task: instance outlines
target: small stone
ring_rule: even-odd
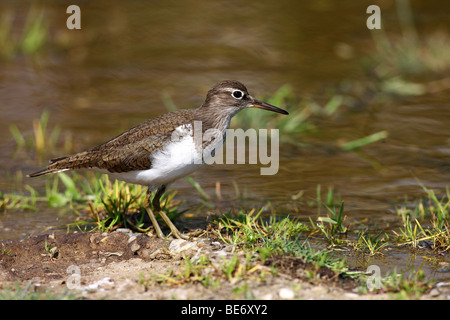
[[[292,289],[288,288],[284,287],[286,288],[281,288],[279,291],[279,295],[281,299],[293,299],[295,295],[294,291]]]
[[[438,291],[435,287],[434,290],[433,288],[430,292],[430,294],[432,297],[436,297],[440,295],[439,289]]]
[[[273,295],[272,293],[268,293],[262,296],[261,297],[262,300],[271,300],[273,299]]]
[[[436,284],[436,287],[443,287],[450,286],[450,282],[440,282]]]
[[[150,258],[150,256],[151,256],[153,252],[151,252],[151,251],[147,249],[144,249],[138,252],[140,253],[138,255],[142,258],[147,259],[145,258]]]
[[[134,240],[138,238],[134,235],[132,236],[128,239],[128,243],[130,243],[134,241]]]
[[[132,252],[135,252],[139,250],[140,249],[140,245],[136,242],[134,242],[131,246],[130,248]]]
[[[212,242],[211,245],[214,249],[220,249],[221,247],[221,243],[216,241],[214,242]]]
[[[92,291],[90,290],[108,289],[112,289],[114,286],[114,282],[108,277],[106,277],[94,283],[87,286],[86,286],[85,290]]]
[[[170,258],[170,254],[168,254],[166,250],[158,249],[156,250],[150,254],[146,253],[148,252],[142,252],[146,255],[144,256],[148,256],[148,258],[153,259],[151,260],[158,259],[165,259]],[[147,251],[149,250],[144,250]]]
[[[215,252],[214,251],[215,256],[219,257],[220,258],[227,257],[228,253],[224,250],[223,249]]]
[[[169,246],[169,250],[172,254],[176,254],[184,252],[189,250],[196,251],[199,249],[198,245],[194,242],[187,241],[182,239],[176,239],[171,242]]]
[[[129,229],[127,228],[118,228],[114,231],[116,232],[129,233],[133,232]]]
[[[123,253],[121,252],[103,252],[102,254],[106,256],[106,257],[115,256],[119,256],[119,257],[123,255]]]
[[[357,299],[359,298],[359,294],[351,292],[351,293],[349,292],[344,294],[344,299]]]
[[[162,253],[162,250],[160,249],[155,250],[153,253],[152,253],[149,255],[147,256],[151,259],[155,259],[158,255]],[[148,251],[149,250],[145,250],[146,255]]]

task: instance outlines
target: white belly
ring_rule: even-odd
[[[194,143],[191,136],[186,136],[178,142],[173,142],[168,144],[160,151],[152,154],[151,158],[152,166],[150,169],[116,173],[114,172],[110,172],[104,169],[93,168],[93,170],[110,175],[111,177],[131,183],[149,186],[157,186],[166,185],[193,172],[203,163],[197,159],[200,156],[194,147]]]

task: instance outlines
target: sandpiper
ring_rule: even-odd
[[[222,145],[232,117],[244,108],[254,107],[268,110],[287,115],[286,111],[264,102],[259,101],[253,98],[242,83],[232,80],[225,80],[217,84],[208,91],[205,101],[199,108],[180,110],[162,115],[144,122],[128,130],[116,137],[88,151],[52,159],[48,167],[40,171],[29,174],[28,177],[32,177],[69,170],[82,169],[87,169],[107,174],[114,178],[128,182],[148,186],[146,209],[158,237],[165,238],[152,210],[159,213],[170,229],[173,236],[180,238],[186,238],[175,226],[161,209],[159,200],[170,183],[193,172],[204,162],[200,159],[204,153],[198,150],[214,151]],[[195,140],[195,123],[200,123],[202,132],[212,129],[219,134],[212,138],[201,141],[201,148]],[[150,194],[156,190],[155,194],[150,204]]]

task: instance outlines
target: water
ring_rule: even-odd
[[[175,1],[156,3],[133,1],[121,2],[99,1],[82,4],[82,30],[70,31],[65,28],[66,6],[55,2],[48,2],[37,8],[44,11],[50,34],[49,42],[43,51],[32,59],[21,57],[0,62],[0,171],[0,191],[15,190],[10,177],[18,170],[28,172],[38,169],[37,162],[13,158],[14,144],[9,131],[9,124],[16,124],[24,133],[31,134],[33,121],[45,110],[50,110],[50,126],[61,125],[63,133],[74,137],[74,150],[81,151],[101,143],[139,122],[167,111],[162,101],[168,95],[179,108],[196,107],[202,103],[206,92],[213,84],[223,79],[236,79],[245,83],[253,95],[271,94],[285,83],[291,84],[295,95],[300,98],[311,97],[320,101],[328,101],[327,89],[345,80],[356,81],[364,77],[359,59],[372,48],[372,38],[365,26],[365,4],[352,1],[318,1],[307,3],[285,0],[272,3],[209,3],[197,4]],[[303,190],[305,199],[315,199],[317,184],[321,185],[324,192],[330,187],[344,200],[348,221],[366,221],[372,229],[388,228],[400,223],[394,209],[402,204],[406,195],[412,200],[424,196],[420,183],[439,192],[444,191],[450,179],[450,128],[449,91],[379,102],[371,101],[358,108],[342,110],[335,117],[316,120],[317,131],[299,137],[307,147],[285,144],[280,147],[280,170],[276,176],[259,176],[259,166],[206,166],[192,176],[212,195],[218,180],[225,199],[234,195],[233,181],[237,182],[241,190],[246,190],[251,203],[257,204],[259,199],[272,202],[287,213],[293,208],[292,196]],[[0,213],[0,238],[5,239],[22,238],[30,234],[36,234],[51,226],[62,226],[73,221],[74,214],[43,208],[37,212]],[[437,29],[448,31],[450,3],[433,1],[425,3],[412,1],[418,31],[425,33]],[[364,149],[365,154],[340,151],[339,143],[360,138],[385,129],[389,134],[387,139]],[[13,30],[19,35],[29,9],[29,3],[3,2],[0,11],[11,10],[16,18]],[[381,8],[387,34],[399,31],[394,3],[388,2]],[[198,195],[185,180],[174,183],[179,199],[186,199],[188,205],[198,203]],[[411,255],[407,249],[387,255],[385,266],[402,265]],[[303,203],[294,204],[300,208],[296,214],[303,218],[317,216],[316,211]],[[25,182],[41,190],[45,187],[43,180],[36,179]],[[449,278],[449,273],[441,272],[442,277]],[[401,262],[393,262],[400,256]]]

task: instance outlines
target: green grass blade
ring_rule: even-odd
[[[382,131],[375,133],[365,137],[345,143],[340,147],[345,151],[349,151],[357,149],[372,143],[382,140],[386,139],[388,136],[388,132],[386,131]]]

